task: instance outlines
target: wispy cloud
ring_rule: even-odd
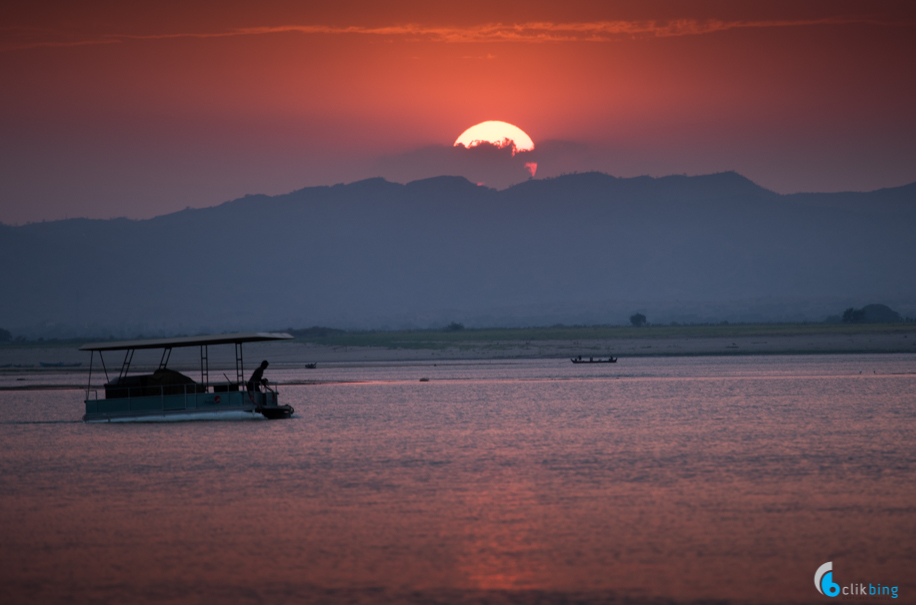
[[[137,35],[107,34],[84,40],[53,40],[36,36],[28,40],[12,38],[0,45],[3,50],[107,44],[136,40],[200,39],[289,34],[340,36],[367,36],[393,38],[409,41],[421,41],[451,43],[476,43],[491,42],[514,43],[604,42],[630,38],[660,38],[705,35],[729,30],[755,28],[786,28],[835,25],[864,24],[883,26],[913,26],[913,23],[892,22],[860,17],[826,17],[822,19],[741,21],[681,19],[668,21],[608,21],[563,23],[537,22],[514,24],[487,24],[464,27],[440,27],[416,24],[393,25],[385,27],[302,25],[248,27],[218,32],[190,32]]]

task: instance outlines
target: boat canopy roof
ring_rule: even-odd
[[[126,341],[115,341],[91,343],[81,346],[79,350],[84,351],[106,351],[140,349],[163,349],[196,346],[228,344],[293,339],[294,337],[287,333],[265,332],[246,332],[238,333],[158,339],[150,339]]]

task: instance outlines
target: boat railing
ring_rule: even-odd
[[[274,393],[275,395],[279,393],[279,389],[277,383],[262,383],[256,385],[252,392],[266,393],[269,392]],[[248,390],[248,382],[244,383],[239,383],[239,390]]]
[[[165,385],[134,385],[130,386],[106,385],[104,400],[99,398],[98,390],[90,389],[94,397],[87,396],[87,405],[92,401],[92,406],[115,405],[120,411],[127,412],[159,410],[181,410],[206,408],[212,410],[231,409],[248,403],[249,397],[239,393],[245,389],[237,383],[211,385],[223,388],[210,390],[210,385],[198,383],[181,383]]]
[[[215,383],[180,383],[161,385],[122,385],[115,383],[104,384],[107,398],[112,398],[171,395],[236,392],[247,390],[247,383],[230,381]],[[277,393],[276,389],[271,389],[268,385],[267,389]],[[97,394],[98,390],[89,391]]]
[[[244,383],[226,381],[224,382],[216,383],[206,385],[208,388],[212,386],[212,390],[214,393],[229,392],[244,390],[245,386]]]
[[[247,383],[229,381],[214,384],[192,383],[185,383],[158,385],[125,385],[111,384],[105,385],[104,399],[100,399],[99,389],[88,389],[87,394],[87,412],[94,413],[103,409],[129,413],[138,412],[147,413],[158,410],[169,411],[206,409],[211,410],[232,409],[249,405],[270,407],[277,405],[278,391],[275,385],[258,385],[257,390],[247,391]]]
[[[201,383],[181,383],[162,385],[129,385],[105,384],[106,398],[128,398],[175,395],[238,392],[248,390],[247,383],[225,382],[205,384]],[[276,393],[280,392],[276,384],[258,385],[255,391]],[[98,397],[98,388],[88,391]],[[260,390],[263,385],[264,391]]]
[[[150,397],[174,395],[200,394],[209,392],[209,385],[197,383],[176,383],[178,384],[156,385],[129,385],[109,384],[105,385],[106,399],[136,398],[143,397]]]

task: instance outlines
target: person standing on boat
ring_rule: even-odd
[[[263,378],[263,372],[269,365],[267,360],[263,360],[259,367],[252,374],[247,384],[247,389],[249,392],[254,391],[259,391],[261,384],[267,385],[268,381],[267,379]]]

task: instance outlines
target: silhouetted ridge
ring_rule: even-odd
[[[748,179],[737,173],[730,171],[715,174],[690,177],[681,175],[668,176],[655,179],[660,190],[665,192],[669,195],[682,197],[686,196],[701,197],[725,197],[745,195],[765,195],[773,196],[777,194],[759,186]]]
[[[637,307],[657,321],[822,319],[865,300],[884,300],[905,315],[916,314],[916,284],[909,277],[916,252],[916,185],[863,194],[777,195],[730,171],[714,175],[622,178],[593,172],[529,181],[501,191],[476,185],[461,177],[436,177],[401,185],[378,178],[327,187],[308,187],[280,196],[249,195],[209,209],[187,210],[143,221],[75,219],[0,229],[0,258],[16,260],[0,264],[0,281],[11,286],[0,299],[4,327],[23,334],[65,324],[72,333],[98,333],[116,329],[125,336],[167,330],[189,333],[309,325],[355,328],[506,325],[624,323]]]
[[[526,195],[534,191],[561,192],[575,192],[591,196],[618,198],[623,197],[646,200],[671,199],[689,200],[696,199],[715,199],[742,196],[755,196],[776,197],[776,194],[757,185],[748,179],[734,172],[728,172],[693,177],[678,175],[655,178],[647,176],[620,178],[598,172],[589,172],[565,175],[541,180],[532,179],[505,190],[513,195],[521,194]]]
[[[481,187],[461,176],[439,176],[410,182],[405,185],[406,189],[414,194],[423,194],[434,195],[446,191],[453,193],[477,193]]]
[[[809,193],[801,193],[786,195],[786,199],[798,203],[821,208],[831,208],[860,213],[879,213],[888,215],[901,213],[913,216],[916,212],[916,182],[906,185],[893,188],[885,188],[870,192]]]
[[[332,187],[333,192],[345,190],[350,194],[368,192],[377,193],[381,191],[392,191],[404,187],[397,183],[392,183],[381,177],[375,177],[347,184],[337,184]]]

